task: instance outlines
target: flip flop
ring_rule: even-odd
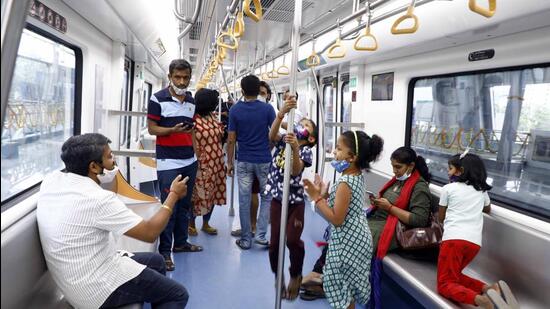
[[[500,291],[501,296],[506,303],[507,303],[509,307],[513,309],[520,308],[518,302],[516,298],[511,291],[510,287],[509,286],[505,281],[501,280],[496,284],[498,284]]]

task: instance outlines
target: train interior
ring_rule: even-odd
[[[270,103],[281,109],[284,91],[293,90],[299,94],[296,120],[305,116],[319,124],[319,143],[314,148],[314,165],[303,172],[306,179],[320,173],[325,181],[334,182],[339,175],[330,164],[338,135],[347,130],[361,130],[384,138],[384,151],[365,176],[367,190],[377,192],[393,175],[390,157],[393,150],[406,144],[425,157],[433,177],[430,187],[435,207],[442,187],[448,182],[447,159],[468,149],[482,158],[488,173],[492,212],[484,215],[483,249],[465,271],[490,283],[502,278],[508,282],[523,308],[549,308],[550,266],[550,163],[550,1],[544,0],[331,0],[190,0],[158,1],[136,0],[2,0],[2,107],[1,238],[2,308],[71,308],[51,278],[44,259],[36,221],[36,206],[40,184],[46,174],[64,168],[59,156],[62,143],[71,136],[95,131],[109,137],[121,173],[107,189],[114,190],[130,209],[147,219],[160,207],[155,154],[155,137],[147,131],[147,104],[152,94],[168,86],[168,66],[173,59],[184,58],[192,65],[191,93],[201,88],[218,89],[224,101],[241,98],[240,79],[253,73],[269,84],[274,94]],[[190,240],[205,247],[203,252],[174,254],[176,270],[167,275],[185,285],[190,295],[188,308],[267,308],[275,305],[274,275],[270,271],[267,250],[259,246],[241,253],[229,232],[239,228],[237,180],[227,177],[227,205],[216,206],[211,222],[220,232],[216,237],[201,232]],[[470,308],[447,300],[436,292],[436,260],[392,252],[384,259],[383,296],[387,308]],[[306,251],[303,274],[308,274],[321,252],[318,245],[328,224],[307,202],[303,235]],[[157,246],[124,236],[117,240],[122,250],[156,252]],[[282,308],[330,308],[326,299],[309,300],[283,301]],[[298,38],[292,36],[296,13],[301,14]],[[134,304],[132,308],[150,308],[149,304]]]

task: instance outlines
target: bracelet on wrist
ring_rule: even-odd
[[[166,209],[171,215],[173,212],[173,210],[168,206],[163,204],[161,207],[161,208]]]
[[[316,206],[318,202],[325,199],[323,198],[325,197],[321,196],[315,200],[314,203]]]

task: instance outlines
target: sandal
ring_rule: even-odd
[[[195,227],[193,227],[189,226],[188,229],[188,235],[191,236],[197,236],[198,234],[198,233]]]
[[[200,246],[195,245],[191,244],[186,244],[186,245],[179,247],[174,247],[172,251],[175,253],[182,252],[199,252],[203,251],[203,248]]]
[[[204,225],[201,229],[201,230],[210,235],[217,235],[218,233],[217,229],[214,228],[210,226],[205,227]]]
[[[175,269],[175,265],[170,257],[165,257],[166,272],[167,271],[174,271]]]

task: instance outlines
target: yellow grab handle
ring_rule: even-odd
[[[329,48],[327,56],[331,59],[340,58],[341,58],[345,57],[346,53],[346,50],[344,46],[342,45],[341,40],[339,37],[334,44]],[[338,53],[338,49],[342,49],[339,51]]]
[[[238,11],[237,17],[233,31],[235,37],[238,38],[242,37],[244,33],[245,29],[245,25],[243,12],[241,10],[239,13]]]
[[[476,0],[469,0],[469,9],[479,14],[488,18],[492,17],[496,11],[496,0],[488,0],[489,4],[489,9],[483,8],[477,5],[477,4]]]
[[[263,11],[262,6],[260,0],[249,0],[245,0],[243,6],[243,10],[246,15],[256,22],[257,22],[261,19],[263,14],[262,9]],[[253,12],[250,7],[250,5],[252,1],[257,12]]]
[[[282,65],[277,69],[276,74],[277,72],[280,76],[281,75],[285,76],[290,74],[290,70],[287,66],[283,64],[284,65]]]
[[[400,17],[396,20],[392,26],[391,31],[392,34],[410,34],[416,32],[418,28],[418,20],[417,16],[413,13],[414,11],[414,6],[409,6],[407,11],[406,14]],[[401,29],[397,29],[400,23],[409,18],[414,20],[414,25],[410,28]]]
[[[320,63],[320,58],[317,54],[313,52],[306,60],[306,65],[309,67],[314,67],[319,65]]]
[[[365,29],[365,33],[364,34],[360,36],[355,40],[354,49],[360,51],[373,51],[377,50],[378,46],[377,40],[375,36],[370,33],[370,27],[367,26]],[[369,46],[360,46],[359,41],[364,38],[371,38],[374,44],[375,45]]]
[[[218,63],[219,64],[223,64],[224,59],[223,59],[219,53],[216,55],[216,60]]]
[[[261,79],[264,80],[268,80],[270,79],[268,74],[269,73],[265,72],[261,74]]]
[[[234,50],[236,50],[238,47],[238,42],[236,38],[231,31],[229,32],[225,32],[221,34],[218,36],[217,41],[218,46],[229,49]],[[227,44],[224,39],[227,38],[229,38],[232,42],[234,44],[228,43],[230,44]]]
[[[276,70],[273,70],[267,73],[268,78],[273,79],[275,79],[279,77],[279,76]]]
[[[226,51],[224,47],[218,46],[218,57],[223,60],[225,59],[226,55]]]

